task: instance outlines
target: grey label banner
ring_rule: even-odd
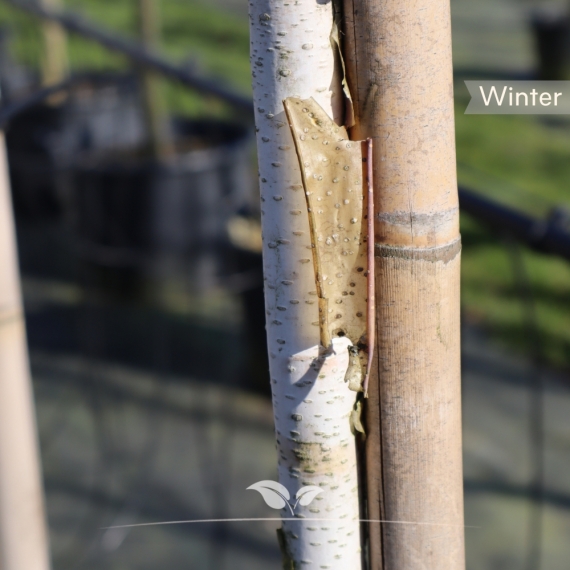
[[[471,81],[464,81],[472,98],[464,114],[530,114],[559,115],[570,114],[570,81]]]

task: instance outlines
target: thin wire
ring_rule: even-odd
[[[347,518],[302,518],[294,517],[288,518],[277,517],[275,518],[239,518],[217,519],[204,519],[140,523],[107,527],[100,527],[100,530],[105,530],[123,528],[129,528],[155,526],[162,526],[184,524],[199,524],[229,522],[248,522],[263,521],[261,522],[274,521],[278,522],[285,521],[312,522],[339,522],[346,523]],[[381,520],[373,519],[354,519],[361,523],[399,524],[404,525],[435,526],[470,528],[477,529],[482,528],[477,526],[462,525],[443,523],[432,523],[426,522],[404,521]]]

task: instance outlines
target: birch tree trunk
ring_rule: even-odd
[[[32,389],[28,366],[27,350],[21,298],[6,158],[4,135],[0,131],[0,566],[1,570],[49,570],[48,544],[44,517],[43,498]]]
[[[361,570],[361,555],[356,447],[349,420],[356,394],[348,389],[344,379],[348,364],[348,339],[335,339],[329,353],[320,347],[318,303],[307,208],[298,161],[283,103],[287,97],[314,98],[330,117],[340,123],[343,111],[341,78],[335,67],[335,58],[330,39],[333,22],[332,2],[320,3],[311,0],[257,0],[250,4],[251,54],[261,196],[267,335],[279,462],[279,479],[293,497],[303,486],[316,485],[324,490],[309,506],[298,505],[294,516],[284,511],[282,527],[282,547],[286,568]]]
[[[344,0],[345,59],[349,84],[353,98],[356,123],[350,134],[355,138],[374,138],[374,151],[377,330],[377,373],[371,381],[367,412],[368,437],[366,442],[368,517],[403,523],[370,526],[371,570],[459,570],[464,568],[463,485],[462,479],[459,314],[460,241],[456,170],[449,0]]]

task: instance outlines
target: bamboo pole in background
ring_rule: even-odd
[[[142,67],[140,73],[142,84],[148,141],[151,153],[156,159],[165,159],[173,155],[174,151],[169,126],[169,119],[162,91],[162,83],[160,78],[154,71]],[[138,8],[138,24],[140,37],[143,44],[150,52],[159,45],[161,33],[160,18],[158,0],[137,0]]]
[[[44,47],[42,57],[42,82],[43,86],[49,86],[57,84],[65,80],[69,72],[69,64],[67,52],[67,35],[62,26],[54,22],[44,20],[41,25],[42,30]],[[44,8],[54,10],[58,10],[62,9],[62,0],[40,0],[40,5]],[[61,94],[55,97],[61,99]]]
[[[45,522],[41,473],[32,388],[29,370],[24,319],[23,315],[7,165],[4,135],[0,131],[0,569],[5,570],[49,570],[50,566]]]
[[[453,93],[449,0],[344,0],[344,51],[349,84],[354,101],[356,124],[351,133],[352,140],[374,138],[374,151],[377,330],[377,372],[371,381],[367,412],[366,462],[369,518],[406,523],[370,525],[371,570],[459,570],[464,567],[464,538],[461,436],[459,309],[460,246],[455,154]]]

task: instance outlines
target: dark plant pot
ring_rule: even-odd
[[[162,163],[130,153],[87,153],[75,168],[74,185],[75,213],[83,254],[89,262],[104,267],[114,267],[116,271],[132,269],[140,273],[151,271],[162,259],[173,260],[179,267],[181,261],[188,270],[195,288],[203,290],[215,285],[221,272],[221,252],[227,246],[226,225],[230,216],[251,200],[251,178],[249,174],[250,130],[240,125],[211,120],[175,120],[172,125],[179,152],[172,160]]]
[[[6,137],[13,198],[16,214],[20,218],[35,220],[57,218],[63,211],[65,195],[68,188],[66,174],[81,152],[98,150],[131,148],[141,143],[144,138],[144,124],[140,109],[137,80],[135,76],[112,74],[95,74],[84,77],[76,83],[66,99],[58,105],[43,104],[33,107],[14,117],[9,124]]]
[[[63,109],[59,107],[51,107],[42,105],[30,109],[12,120],[6,133],[6,141],[14,209],[17,218],[32,220],[57,218],[61,211],[56,188],[56,158],[51,147],[53,137],[63,131],[65,121]]]
[[[536,10],[532,15],[531,22],[537,52],[538,64],[538,77],[542,80],[565,80],[570,79],[570,16],[564,11],[549,9]]]

